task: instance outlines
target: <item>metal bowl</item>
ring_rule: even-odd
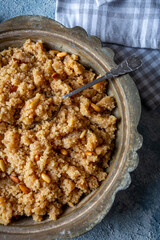
[[[56,221],[52,221],[47,218],[43,221],[39,223],[35,222],[30,218],[25,217],[6,226],[0,225],[0,239],[17,239],[40,239],[44,239],[63,238],[70,238],[81,235],[92,228],[103,219],[110,209],[115,198],[115,194],[120,190],[127,188],[131,181],[129,173],[137,167],[138,161],[138,156],[136,152],[142,145],[142,138],[137,131],[137,125],[139,121],[141,110],[141,105],[138,91],[132,79],[127,75],[109,82],[109,93],[115,97],[117,103],[117,107],[114,113],[119,118],[118,130],[116,140],[116,148],[111,163],[109,174],[107,178],[98,189],[85,198],[73,209],[69,209]],[[71,52],[79,55],[82,63],[87,66],[92,68],[98,73],[103,74],[112,67],[116,66],[113,60],[114,54],[110,49],[101,47],[101,43],[99,39],[95,37],[89,37],[82,28],[78,27],[70,29],[66,28],[57,22],[47,18],[38,16],[21,16],[6,21],[0,24],[0,51],[11,46],[17,47],[22,46],[26,39],[36,40],[40,39],[45,43],[46,47]]]

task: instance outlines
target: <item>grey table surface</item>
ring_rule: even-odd
[[[127,190],[119,192],[116,197],[115,201],[108,215],[95,227],[87,233],[75,239],[78,240],[121,240],[160,240],[160,105],[155,111],[148,111],[142,103],[142,114],[139,126],[138,128],[144,139],[143,147],[139,151],[139,156],[140,160],[138,168],[131,174],[132,182],[130,186]],[[0,22],[19,15],[43,15],[54,19],[55,11],[55,0],[0,0]]]

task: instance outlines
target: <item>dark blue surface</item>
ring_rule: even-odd
[[[139,132],[144,136],[144,142],[143,146],[139,152],[140,162],[138,168],[131,174],[132,182],[130,186],[127,190],[119,192],[116,197],[114,204],[108,215],[104,218],[102,222],[89,232],[75,239],[78,240],[151,240],[160,240],[160,106],[154,111],[149,111],[142,105],[142,115],[139,127]],[[0,0],[0,22],[16,16],[33,14],[37,15],[41,15],[54,18],[55,8],[55,0]]]

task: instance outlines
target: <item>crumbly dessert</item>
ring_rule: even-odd
[[[41,221],[44,215],[48,214],[51,219],[56,220],[63,210],[66,205],[73,207],[80,201],[82,197],[88,194],[99,186],[102,181],[106,178],[108,165],[114,145],[116,126],[116,118],[111,113],[115,106],[115,100],[110,96],[106,95],[106,86],[107,82],[100,83],[70,98],[62,100],[63,95],[93,80],[97,77],[92,69],[88,70],[78,62],[78,56],[65,52],[61,52],[54,50],[46,51],[41,41],[35,43],[27,39],[22,48],[10,48],[0,53],[0,223],[6,225],[11,221],[12,217],[18,217],[23,215],[32,216],[35,221]],[[62,104],[60,109],[52,120],[53,115],[57,110],[61,103]]]

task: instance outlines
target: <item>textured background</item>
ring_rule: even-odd
[[[78,240],[143,240],[160,240],[160,106],[154,111],[149,111],[142,105],[142,114],[139,126],[139,132],[144,136],[144,142],[143,146],[139,152],[140,162],[138,167],[131,175],[132,179],[132,183],[128,189],[117,194],[114,204],[108,215],[104,218],[102,222],[89,232],[75,239]],[[0,0],[0,22],[13,17],[21,15],[26,15],[30,14],[41,15],[54,18],[55,6],[55,0]]]

